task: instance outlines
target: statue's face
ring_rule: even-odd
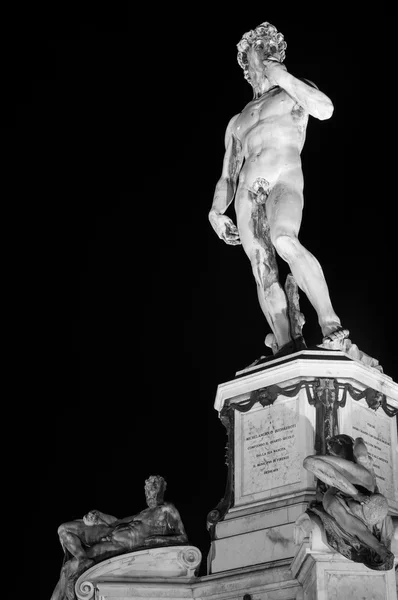
[[[263,61],[271,59],[281,62],[281,55],[278,49],[277,43],[268,36],[264,36],[262,37],[258,37],[252,44],[250,48],[247,53],[249,64],[256,65],[263,65]]]
[[[145,483],[145,494],[147,503],[150,508],[157,506],[161,501],[159,497],[159,493],[161,492],[162,487],[162,483],[160,479],[152,475]]]
[[[264,36],[256,39],[248,50],[247,52],[248,68],[251,82],[260,81],[264,78],[264,60],[273,60],[281,62],[281,55],[275,42],[268,37]]]

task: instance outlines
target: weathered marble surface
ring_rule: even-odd
[[[264,500],[276,494],[289,494],[300,489],[308,487],[310,481],[302,467],[302,462],[308,449],[313,447],[313,430],[314,408],[309,406],[304,389],[292,398],[280,398],[272,405],[263,407],[258,404],[247,412],[235,411],[235,507]]]

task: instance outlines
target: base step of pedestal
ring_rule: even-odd
[[[354,563],[336,553],[319,554],[313,555],[307,555],[299,571],[296,575],[303,587],[303,600],[397,600],[397,584],[394,570],[386,571],[374,571],[359,563]]]
[[[245,569],[238,569],[232,572],[191,578],[161,577],[154,577],[115,576],[104,575],[96,578],[88,571],[82,575],[81,579],[76,586],[78,600],[154,600],[160,600],[164,598],[170,600],[244,600],[292,600],[300,597],[301,587],[297,580],[293,578],[290,567],[290,561],[277,561],[273,564],[261,565]],[[131,552],[130,559],[135,554]]]

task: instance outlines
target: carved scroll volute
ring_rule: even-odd
[[[182,549],[178,556],[178,560],[182,566],[186,569],[189,574],[193,574],[199,567],[202,559],[201,553],[198,548],[190,546],[190,547]]]
[[[95,588],[92,582],[88,581],[84,581],[75,589],[78,600],[94,600]]]

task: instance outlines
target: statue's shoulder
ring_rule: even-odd
[[[226,132],[226,136],[225,137],[227,142],[230,136],[235,133],[236,127],[236,123],[241,113],[238,113],[231,118],[227,126]]]
[[[237,123],[239,118],[242,114],[243,110],[242,112],[235,115],[231,118],[226,129],[224,142],[225,144],[225,148],[227,148],[231,140],[231,138],[236,141],[238,139],[238,130]],[[236,145],[234,142],[233,146],[236,150]]]
[[[179,513],[178,510],[173,503],[168,502],[164,502],[166,503],[162,504],[163,511],[169,514],[174,516],[179,517]]]
[[[162,506],[164,509],[170,511],[168,510],[174,511],[172,510],[177,510],[174,504],[170,502],[164,502],[162,505]]]
[[[233,130],[238,119],[242,113],[241,112],[236,114],[230,119],[227,129],[229,129]]]

